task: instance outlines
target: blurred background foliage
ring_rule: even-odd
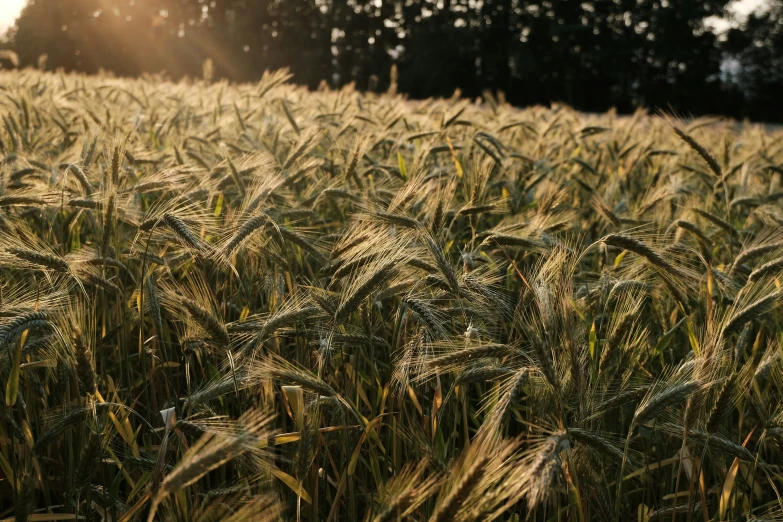
[[[387,90],[393,65],[398,66],[399,90],[414,98],[452,95],[457,88],[467,97],[479,96],[484,90],[501,91],[509,103],[526,105],[563,102],[583,111],[603,111],[613,107],[627,113],[638,107],[672,109],[688,114],[717,114],[768,121],[783,121],[783,0],[765,0],[763,10],[720,31],[709,20],[730,16],[728,0],[165,0],[30,0],[8,35],[6,45],[18,53],[22,66],[37,66],[43,54],[47,68],[92,73],[104,69],[126,77],[161,72],[173,79],[201,75],[205,59],[214,61],[214,77],[257,82],[264,70],[288,67],[297,82],[315,89],[322,80],[335,87],[354,82],[360,90]]]

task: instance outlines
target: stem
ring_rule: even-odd
[[[632,422],[625,442],[622,461],[619,476],[617,482],[615,508],[615,520],[620,521],[620,513],[621,493],[624,473],[627,460],[627,455],[633,432],[635,428],[635,424]]]
[[[146,275],[146,267],[147,255],[149,250],[149,246],[154,228],[149,233],[145,247],[141,270],[139,308],[139,330],[138,355],[141,359],[142,371],[146,378],[147,372],[147,368],[146,359],[143,348],[144,316],[144,283]],[[144,387],[144,392],[147,410],[147,420],[151,421],[150,410],[151,403],[150,398],[149,384]]]

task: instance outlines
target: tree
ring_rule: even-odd
[[[93,72],[103,68],[125,76],[161,71],[173,78],[201,75],[203,60],[212,59],[216,78],[255,82],[266,69],[289,67],[296,81],[315,89],[323,79],[336,86],[355,82],[359,89],[387,89],[391,64],[399,66],[399,89],[414,98],[451,95],[457,87],[468,97],[480,96],[485,89],[504,91],[509,102],[522,105],[561,101],[583,110],[598,111],[614,107],[625,113],[638,106],[670,108],[688,113],[762,114],[783,82],[781,0],[775,0],[768,14],[751,16],[744,28],[732,30],[724,43],[704,24],[707,18],[724,14],[728,0],[504,0],[73,0],[31,0],[20,16],[14,38],[23,65],[36,65],[39,55],[48,54],[48,67]],[[726,55],[740,68],[740,76],[721,73]]]
[[[783,120],[783,101],[781,101],[781,90],[783,86],[783,0],[773,0],[764,13],[751,14],[743,27],[730,30],[723,47],[728,57],[724,71],[726,84],[738,90],[743,96],[744,108],[741,115],[768,121],[773,118],[779,121]]]

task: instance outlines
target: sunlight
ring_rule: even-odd
[[[762,9],[768,6],[769,2],[768,0],[739,0],[734,2],[731,8],[734,13],[742,16],[746,16],[751,13],[757,10]]]
[[[26,3],[26,0],[2,0],[0,3],[0,32],[4,31],[13,24]]]

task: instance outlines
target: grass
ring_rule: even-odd
[[[0,429],[0,519],[393,521],[546,520],[782,520],[783,404],[781,281],[783,274],[783,135],[716,120],[685,121],[649,116],[582,115],[565,107],[514,109],[492,99],[408,101],[395,94],[361,94],[350,88],[309,92],[287,83],[286,72],[269,73],[254,86],[195,81],[174,84],[155,77],[134,80],[21,71],[0,73],[0,378],[4,385]]]

